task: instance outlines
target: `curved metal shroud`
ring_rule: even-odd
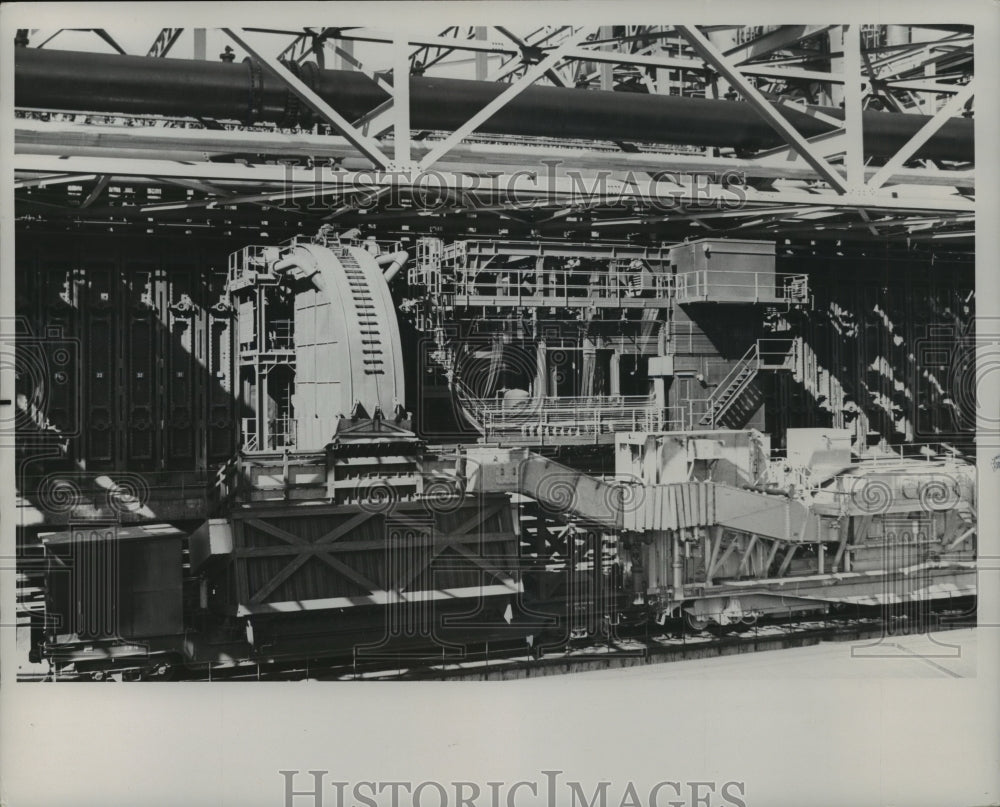
[[[375,259],[360,247],[342,246],[336,251],[317,245],[297,245],[274,268],[289,271],[293,278],[301,279],[295,298],[295,346],[296,372],[293,408],[298,425],[298,450],[323,448],[336,431],[338,420],[349,415],[356,402],[372,413],[377,406],[387,415],[405,400],[402,349],[397,319],[388,286]]]

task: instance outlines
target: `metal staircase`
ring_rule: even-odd
[[[697,428],[715,429],[725,426],[724,420],[737,403],[743,399],[761,370],[792,370],[794,366],[793,349],[796,341],[792,339],[763,339],[755,342],[720,383],[713,394],[707,399],[692,401],[692,415],[690,422]]]

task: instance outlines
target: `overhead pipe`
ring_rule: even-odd
[[[74,111],[202,117],[251,123],[270,122],[285,126],[312,126],[315,116],[289,89],[254,60],[230,63],[23,48],[15,48],[15,102],[18,107]],[[725,147],[751,151],[785,145],[779,134],[746,103],[662,95],[533,86],[523,91],[478,128],[482,133]],[[410,76],[411,127],[415,129],[455,130],[507,88],[507,84],[421,76]],[[362,72],[320,69],[316,64],[289,65],[309,87],[346,118],[355,120],[385,101],[389,95]],[[862,115],[865,153],[877,157],[891,157],[929,120],[928,116],[866,110]],[[974,162],[974,120],[953,117],[916,153],[918,158]],[[808,113],[815,112],[843,120],[842,109],[815,107],[800,110],[790,105],[775,105],[806,139],[833,130],[833,125]]]

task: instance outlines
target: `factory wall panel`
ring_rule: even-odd
[[[226,242],[137,237],[86,236],[20,233],[18,240],[18,311],[35,337],[64,338],[79,346],[79,361],[66,372],[67,382],[57,386],[51,378],[19,380],[24,389],[45,385],[46,413],[53,428],[67,427],[69,457],[87,470],[129,470],[139,472],[204,471],[229,460],[235,447],[235,417],[230,375],[230,316],[222,300],[225,260],[232,247]],[[70,430],[69,402],[79,407],[83,421],[78,436]],[[45,371],[50,377],[56,370],[50,366]]]

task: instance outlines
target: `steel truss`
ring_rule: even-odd
[[[50,217],[105,213],[150,218],[252,206],[309,207],[326,218],[351,214],[353,206],[364,202],[367,222],[396,227],[415,220],[414,200],[430,181],[450,204],[444,215],[473,227],[482,215],[521,233],[558,226],[566,232],[599,231],[606,238],[637,234],[773,236],[810,230],[822,237],[937,239],[972,239],[974,226],[974,163],[937,163],[913,158],[950,118],[971,114],[973,39],[971,31],[907,28],[906,43],[895,25],[881,33],[865,26],[812,25],[748,29],[736,26],[606,26],[594,29],[553,25],[522,33],[507,28],[449,26],[440,36],[425,37],[366,28],[308,28],[297,31],[222,29],[240,51],[251,56],[317,116],[329,133],[215,125],[207,129],[149,117],[75,115],[47,121],[25,112],[15,124],[18,200]],[[534,83],[743,100],[783,138],[786,146],[750,154],[717,148],[662,148],[633,143],[555,142],[476,134],[487,120]],[[415,133],[410,124],[409,83],[395,77],[434,70],[461,71],[505,83],[504,91],[452,131]],[[292,68],[311,58],[366,73],[390,95],[386,102],[355,121],[340,115]],[[862,111],[875,108],[929,116],[923,126],[886,160],[865,153]],[[128,206],[108,205],[107,188],[119,182],[163,187],[162,201]],[[818,137],[804,138],[780,112],[782,104],[822,118],[834,128]],[[163,29],[150,46],[149,56],[164,57],[180,38],[183,29]],[[354,54],[357,42],[386,53],[377,72]],[[801,103],[844,104],[842,120]],[[99,117],[130,125],[94,125]],[[241,163],[215,161],[237,153]],[[84,186],[68,200],[66,186]],[[432,222],[440,210],[419,211]]]

